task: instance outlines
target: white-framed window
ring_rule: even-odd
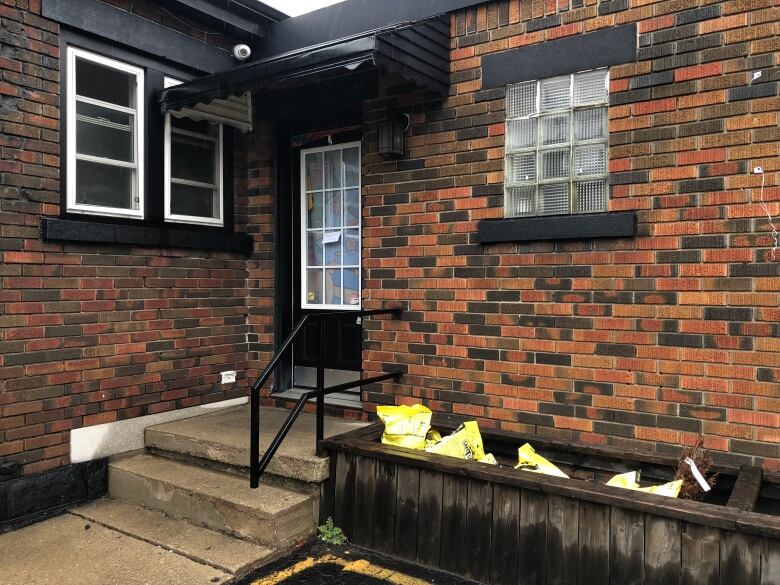
[[[67,212],[134,218],[144,218],[144,169],[143,160],[144,128],[144,73],[142,69],[74,47],[67,47],[67,185]]]
[[[505,217],[514,217],[602,212],[607,210],[608,192],[607,169],[608,143],[608,69],[598,69],[564,76],[509,85],[506,91]]]
[[[180,118],[167,113],[165,118],[164,173],[164,199],[165,221],[172,222],[220,226],[224,225],[223,211],[224,185],[223,160],[223,126],[205,121],[198,121],[188,118]],[[178,85],[181,81],[166,77],[164,81],[165,88]]]
[[[361,154],[359,142],[349,143],[305,150],[301,151],[301,308],[360,310],[361,303]]]

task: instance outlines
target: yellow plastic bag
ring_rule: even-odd
[[[478,460],[478,462],[493,465],[498,465],[498,463],[493,454],[489,453],[487,453],[484,457]]]
[[[433,445],[425,448],[427,452],[456,457],[468,460],[482,460],[485,456],[481,435],[476,421],[469,421],[464,423],[454,432]]]
[[[527,443],[518,449],[518,465],[514,468],[517,469],[550,475],[566,478],[569,477],[550,462],[543,457],[537,454],[531,445]]]
[[[649,493],[671,497],[677,497],[682,486],[683,480],[678,480],[659,485],[643,488],[639,486],[638,480],[639,472],[635,471],[631,471],[623,474],[616,475],[607,482],[606,485],[639,491]]]
[[[433,446],[442,440],[441,434],[435,428],[431,428],[428,432],[426,436],[425,443],[425,448],[431,447]]]
[[[416,404],[412,406],[403,405],[397,406],[377,406],[378,417],[386,424],[382,438],[382,443],[421,450],[426,446],[426,437],[429,431],[432,413],[430,409],[420,404]]]

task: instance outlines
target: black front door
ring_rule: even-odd
[[[316,386],[316,369],[322,348],[326,373],[326,386],[354,380],[360,377],[362,361],[362,329],[358,312],[361,307],[361,257],[360,142],[348,142],[311,148],[296,149],[293,157],[294,173],[294,198],[297,208],[293,214],[293,324],[306,314],[339,313],[319,318],[312,318],[300,335],[293,351],[293,388],[310,388]],[[341,399],[359,401],[359,388]],[[324,326],[324,344],[321,340],[320,325]]]

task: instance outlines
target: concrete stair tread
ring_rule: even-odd
[[[93,522],[138,539],[174,552],[191,560],[225,571],[234,575],[241,575],[274,559],[275,555],[272,549],[230,537],[208,529],[195,526],[183,521],[170,518],[159,512],[150,510],[115,500],[104,499],[73,509],[71,513]]]
[[[109,465],[109,495],[114,498],[164,512],[174,518],[187,520],[194,524],[277,548],[304,538],[313,532],[315,525],[316,502],[313,496],[264,484],[256,490],[250,489],[247,478],[186,463],[176,460],[145,453],[113,459]]]
[[[215,461],[222,464],[237,467],[249,467],[249,449],[250,405],[245,405],[209,414],[146,428],[146,446],[155,450]],[[315,417],[311,414],[301,414],[267,469],[267,473],[308,483],[318,483],[327,479],[329,471],[328,460],[315,455]],[[260,418],[260,442],[262,454],[282,425],[289,411],[282,409],[262,408]],[[325,417],[325,437],[354,430],[368,424],[361,421],[350,421],[333,417]]]

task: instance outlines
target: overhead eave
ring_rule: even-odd
[[[162,112],[179,112],[185,109],[202,109],[215,100],[224,100],[232,96],[244,96],[247,92],[311,83],[325,76],[353,71],[359,67],[378,66],[385,70],[399,75],[442,96],[449,92],[449,27],[443,19],[434,19],[388,30],[368,33],[357,37],[305,48],[243,65],[167,89],[159,95]]]

